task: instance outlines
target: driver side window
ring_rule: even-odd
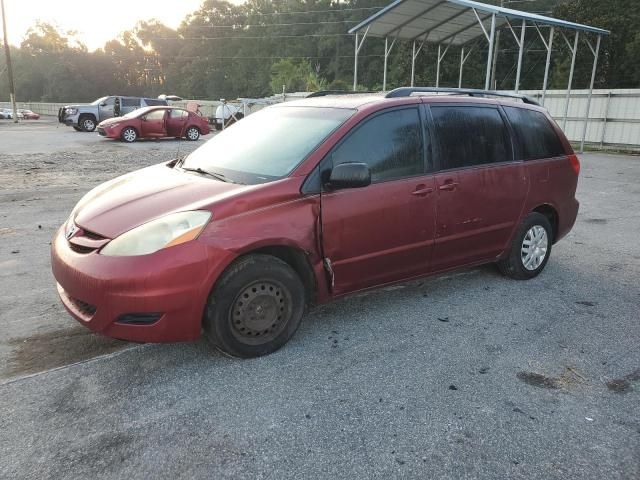
[[[155,120],[159,120],[163,119],[165,114],[165,110],[156,110],[149,112],[146,116],[146,120],[148,121]]]
[[[423,174],[425,169],[424,164],[422,138],[418,108],[406,108],[385,112],[365,121],[359,126],[335,149],[331,155],[333,166],[343,163],[352,162],[361,162],[367,164],[371,172],[372,183],[404,178]]]

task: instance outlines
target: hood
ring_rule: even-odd
[[[122,122],[127,120],[129,119],[124,119],[124,117],[115,117],[107,119],[99,123],[100,126],[107,126]]]
[[[213,203],[252,188],[251,186],[228,183],[167,167],[165,163],[122,176],[98,186],[83,197],[74,210],[75,223],[84,229],[109,238],[114,238],[127,231],[142,224],[171,213],[197,209],[207,209]]]

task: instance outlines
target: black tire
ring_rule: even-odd
[[[79,127],[74,125],[73,128],[76,131],[81,132],[82,130],[83,129]]]
[[[97,123],[95,117],[92,115],[82,115],[79,119],[79,126],[82,131],[88,132],[92,132],[96,129]]]
[[[548,218],[538,212],[532,212],[523,220],[513,237],[511,245],[503,258],[499,260],[497,264],[499,269],[504,275],[517,280],[526,280],[536,277],[545,267],[551,254],[553,238],[553,230]],[[529,258],[523,250],[530,247],[524,244],[525,238],[530,244],[538,245],[540,254],[544,246],[544,257],[539,264],[535,261],[527,267],[525,263]],[[532,241],[532,233],[536,227],[540,227],[544,230],[546,243],[541,239]]]
[[[294,334],[300,325],[305,305],[305,289],[298,275],[287,263],[271,255],[255,254],[243,257],[230,265],[220,278],[209,297],[203,321],[204,332],[209,342],[224,353],[234,357],[249,358],[270,354],[284,345]]]
[[[196,141],[199,139],[200,135],[200,131],[197,127],[193,126],[191,126],[186,129],[185,134],[186,139],[190,141]]]
[[[121,131],[121,140],[127,143],[132,143],[136,141],[138,137],[138,133],[137,132],[134,128],[130,127],[127,127]]]

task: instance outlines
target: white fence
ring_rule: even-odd
[[[594,90],[591,102],[585,140],[586,144],[602,148],[613,147],[632,149],[640,149],[640,89],[617,89],[613,90]],[[565,126],[564,115],[566,90],[547,90],[545,105],[572,142],[579,143],[582,138],[588,98],[588,90],[575,90],[571,92],[568,113]],[[32,110],[43,115],[57,115],[58,109],[67,104],[59,103],[18,102],[18,107]],[[219,101],[198,101],[203,114],[210,117],[214,116],[216,107],[222,103]],[[286,93],[285,101],[303,98],[306,92]],[[542,92],[537,90],[519,92],[541,101]],[[275,102],[282,101],[283,95],[275,95],[264,100]],[[254,104],[248,107],[248,113],[258,110],[265,105]],[[0,108],[11,108],[7,102],[1,102]],[[185,106],[187,102],[175,102],[176,105]]]
[[[640,149],[640,89],[619,89],[609,90],[601,89],[593,91],[588,120],[586,116],[588,97],[588,90],[572,90],[570,98],[568,112],[565,125],[564,118],[566,91],[562,90],[548,90],[546,96],[544,105],[562,128],[570,141],[577,143],[581,142],[585,120],[587,124],[585,143],[593,146],[606,147],[618,147]],[[520,91],[540,101],[542,91]]]

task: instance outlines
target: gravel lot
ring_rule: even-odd
[[[147,141],[128,146],[43,121],[16,125],[0,121],[0,330],[0,478],[213,478],[217,479],[412,478],[640,479],[640,190],[640,157],[593,154],[583,154],[579,196],[582,210],[572,234],[556,245],[544,274],[526,283],[504,279],[490,265],[351,297],[312,311],[290,344],[272,356],[244,361],[227,359],[204,344],[136,345],[95,336],[76,324],[59,305],[49,264],[49,240],[83,193],[100,182],[136,168],[171,159],[204,142]]]

